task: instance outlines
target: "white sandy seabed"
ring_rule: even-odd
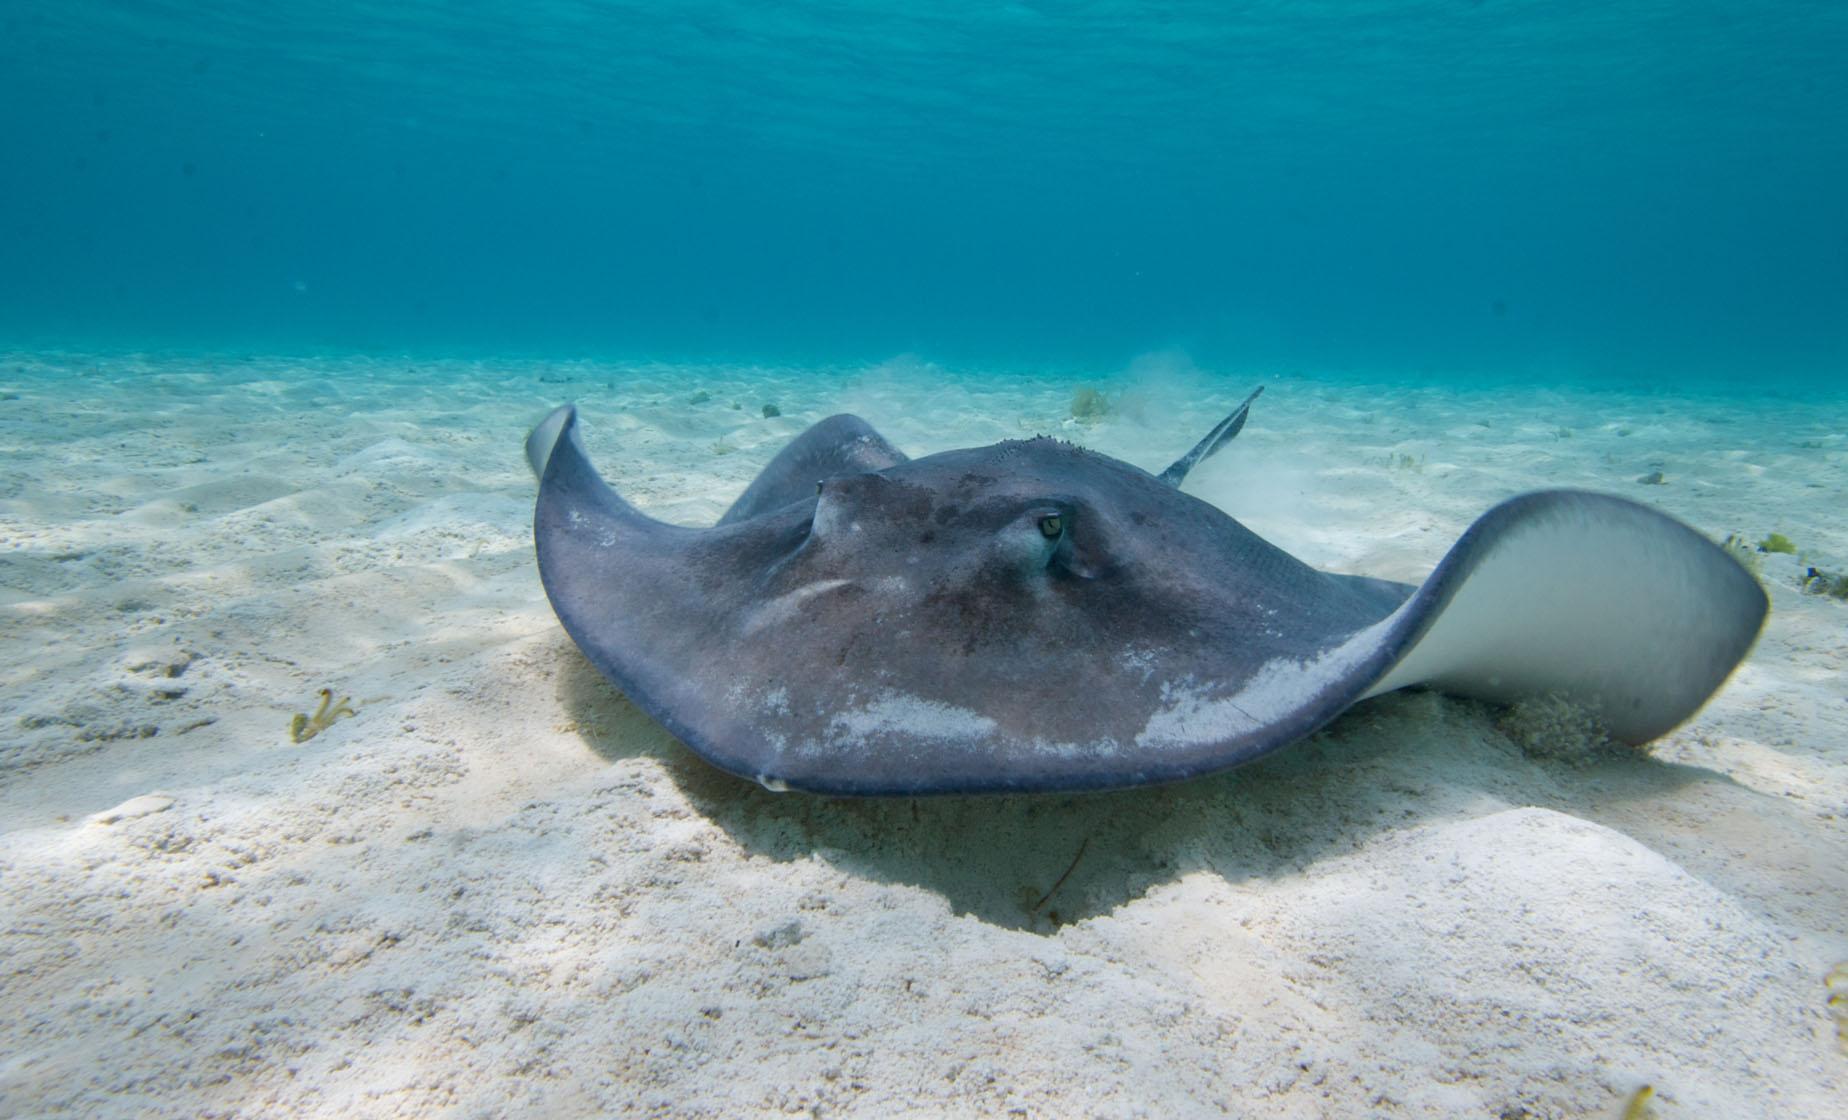
[[[1808,555],[1765,558],[1774,614],[1753,656],[1703,714],[1640,757],[1575,766],[1523,755],[1487,708],[1423,693],[1386,696],[1260,764],[1179,786],[1101,795],[854,802],[773,793],[708,769],[589,669],[554,620],[532,566],[525,428],[553,403],[580,401],[590,450],[614,484],[657,517],[709,524],[782,442],[827,413],[856,410],[914,454],[1048,431],[1156,470],[1193,442],[1249,386],[1157,360],[1101,384],[1115,408],[1094,424],[1070,420],[1073,381],[1044,377],[955,378],[912,361],[846,372],[574,364],[109,360],[11,355],[0,370],[0,1116],[810,1116],[1612,1117],[1647,1082],[1657,1117],[1841,1117],[1848,1079],[1822,977],[1848,950],[1848,604],[1799,591],[1801,563],[1848,568],[1848,404],[1520,388],[1473,392],[1274,379],[1234,447],[1197,471],[1188,488],[1316,565],[1415,581],[1491,503],[1529,488],[1578,485],[1648,500],[1713,535],[1785,533]],[[299,746],[287,730],[323,686],[351,696],[358,714]]]

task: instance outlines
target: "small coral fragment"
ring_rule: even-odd
[[[148,794],[131,798],[112,808],[92,815],[89,819],[91,823],[105,826],[166,811],[175,803],[172,797],[160,794]]]
[[[293,742],[299,744],[311,739],[332,725],[340,717],[357,715],[350,705],[351,697],[343,697],[335,702],[331,689],[319,689],[320,705],[312,716],[297,713],[293,716],[290,726],[290,736]]]

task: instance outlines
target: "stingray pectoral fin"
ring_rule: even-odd
[[[575,406],[568,404],[557,407],[533,428],[525,441],[525,454],[536,481],[544,478],[548,462],[557,443],[568,432],[572,433],[568,438],[576,439],[575,418]],[[581,444],[578,449],[580,456],[582,452]]]
[[[1623,742],[1642,743],[1667,732],[1697,711],[1750,651],[1769,608],[1765,593],[1754,578],[1703,535],[1667,515],[1623,499],[1578,491],[1543,491],[1511,499],[1481,516],[1391,621],[1389,642],[1406,650],[1367,692],[1369,696],[1416,683],[1500,703],[1557,692],[1593,709],[1609,734]]]
[[[569,405],[553,413],[528,439],[528,454],[543,467],[533,521],[540,580],[563,626],[594,664],[646,708],[651,697],[664,695],[675,680],[674,665],[662,663],[689,632],[698,632],[702,618],[700,589],[692,584],[685,554],[700,531],[660,522],[643,514],[614,491],[592,466],[577,436],[575,411]]]
[[[750,574],[800,544],[808,512],[797,506],[738,525],[708,529],[672,525],[650,518],[626,501],[599,476],[576,436],[576,415],[566,409],[551,432],[533,520],[540,579],[560,621],[586,658],[636,705],[711,762],[736,774],[761,774],[771,745],[753,721],[757,710],[738,706],[738,664],[725,653],[757,591]]]
[[[837,475],[878,472],[908,459],[859,416],[839,413],[814,424],[781,450],[718,521],[723,525],[745,520],[798,501],[813,499],[818,482]]]

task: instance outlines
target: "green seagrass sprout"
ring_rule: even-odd
[[[1787,537],[1779,533],[1773,532],[1757,544],[1759,551],[1767,553],[1795,554],[1797,550],[1795,544]]]
[[[350,705],[351,697],[343,697],[336,702],[330,689],[319,689],[320,705],[312,716],[297,713],[293,716],[290,726],[290,735],[293,742],[298,744],[303,743],[330,727],[339,717],[357,715]]]

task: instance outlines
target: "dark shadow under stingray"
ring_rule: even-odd
[[[834,798],[771,792],[701,761],[606,683],[586,660],[566,657],[558,684],[560,698],[593,752],[606,760],[652,757],[697,810],[749,853],[782,862],[818,857],[860,879],[919,887],[944,897],[951,910],[1002,927],[1048,933],[1064,924],[1103,915],[1193,871],[1209,871],[1232,883],[1285,876],[1361,847],[1382,832],[1482,815],[1485,803],[1542,805],[1597,819],[1587,808],[1594,785],[1602,802],[1663,795],[1697,783],[1734,784],[1725,775],[1636,756],[1581,769],[1529,760],[1495,730],[1493,708],[1428,692],[1397,693],[1363,704],[1292,750],[1225,773],[1181,783],[1084,794],[977,795],[899,799]]]

